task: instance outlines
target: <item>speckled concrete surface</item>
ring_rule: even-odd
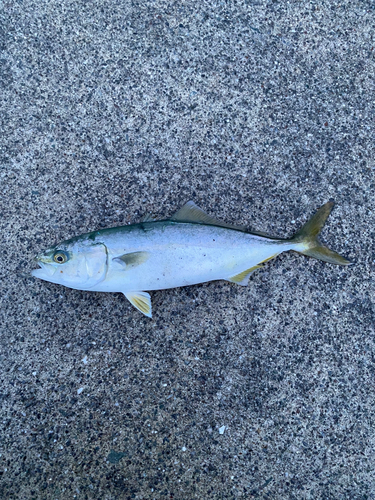
[[[374,1],[293,2],[262,1],[214,2],[15,0],[0,2],[1,312],[0,333],[1,386],[0,499],[313,499],[375,499],[374,270]],[[282,255],[253,276],[247,289],[223,282],[152,293],[154,320],[143,317],[121,295],[73,291],[29,277],[33,255],[57,241],[94,229],[138,221],[147,212],[165,218],[190,199],[220,219],[284,236],[292,234],[324,201],[335,198],[336,206],[323,233],[324,240],[356,264],[344,269],[293,254]]]

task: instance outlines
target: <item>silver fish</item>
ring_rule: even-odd
[[[137,224],[100,230],[75,237],[48,249],[36,257],[40,268],[32,271],[33,276],[74,289],[103,292],[122,292],[132,305],[148,317],[152,316],[150,295],[144,290],[157,290],[191,285],[216,280],[226,280],[246,287],[252,273],[264,263],[283,252],[291,250],[334,264],[349,265],[349,261],[321,244],[317,238],[333,206],[333,202],[326,203],[316,213],[292,238],[282,239],[255,232],[249,232],[242,228],[220,222],[209,216],[190,200],[169,220],[155,221],[149,219]]]

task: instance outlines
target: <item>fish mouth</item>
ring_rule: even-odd
[[[32,276],[37,277],[43,279],[47,279],[53,276],[57,270],[53,265],[42,262],[38,257],[36,258],[37,264],[41,267],[38,269],[34,269],[31,273]]]

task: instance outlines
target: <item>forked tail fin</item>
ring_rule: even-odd
[[[294,236],[290,241],[297,243],[302,243],[306,245],[306,249],[296,250],[300,253],[330,263],[340,265],[349,265],[351,261],[349,261],[337,253],[322,245],[319,241],[318,236],[328,217],[333,207],[334,203],[332,202],[328,202],[319,209],[312,217]]]

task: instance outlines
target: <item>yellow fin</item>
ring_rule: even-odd
[[[246,228],[242,226],[238,226],[226,223],[219,221],[205,213],[205,212],[192,201],[189,201],[182,207],[171,217],[170,221],[183,222],[189,222],[215,226],[238,230],[246,233]]]
[[[273,255],[272,256],[267,258],[260,263],[261,264],[265,263],[274,258],[278,255],[280,254],[278,253],[277,253]]]
[[[258,264],[236,275],[229,278],[228,281],[244,286],[247,286],[249,279],[250,275],[256,270],[263,266]]]
[[[293,243],[301,243],[305,244],[305,249],[299,249],[295,251],[323,261],[338,265],[349,265],[350,261],[320,243],[319,239],[319,235],[333,207],[334,203],[331,201],[322,206],[312,217],[290,240]]]
[[[125,296],[130,302],[133,306],[141,312],[148,317],[152,318],[152,311],[151,300],[150,295],[146,292],[123,292]]]
[[[113,258],[112,260],[121,264],[126,268],[132,267],[132,268],[137,266],[147,261],[150,255],[149,252],[145,251],[137,251],[139,252],[135,252],[124,254],[118,257]]]

